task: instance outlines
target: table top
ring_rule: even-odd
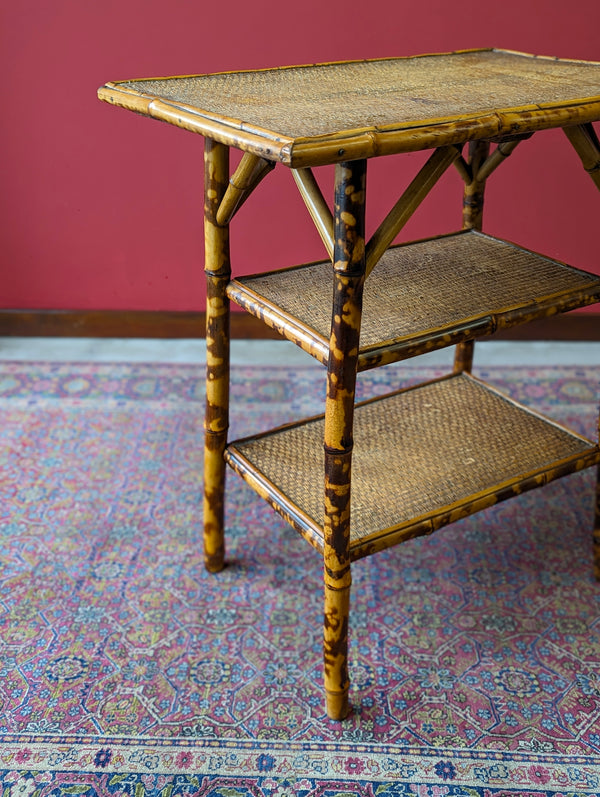
[[[129,80],[108,83],[97,91],[102,100],[187,129],[226,144],[296,168],[436,147],[481,138],[498,138],[529,134],[537,130],[600,120],[600,63],[560,59],[493,49],[481,49],[442,54],[331,63],[212,74]]]

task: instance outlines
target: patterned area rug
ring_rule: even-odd
[[[576,474],[461,521],[433,535],[362,560],[354,566],[350,641],[353,715],[344,723],[333,723],[324,716],[321,680],[322,567],[319,556],[234,474],[227,475],[228,568],[214,577],[202,565],[201,520],[203,373],[194,365],[0,364],[0,761],[5,797],[59,795],[197,795],[276,797],[391,795],[495,797],[502,795],[600,795],[600,587],[592,579],[590,534],[595,473]],[[324,370],[307,368],[233,369],[233,436],[239,436],[323,410]],[[475,369],[478,375],[579,432],[596,437],[599,368]],[[359,394],[364,397],[430,378],[442,372],[401,364],[360,375]]]

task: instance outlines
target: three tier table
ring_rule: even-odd
[[[600,301],[600,278],[482,232],[483,195],[488,178],[517,145],[534,146],[537,131],[560,127],[600,189],[600,145],[592,122],[600,120],[600,64],[488,49],[431,55],[107,83],[99,92],[100,99],[196,133],[205,138],[205,267],[207,287],[204,537],[206,567],[217,572],[224,564],[224,471],[229,464],[324,557],[324,678],[328,715],[341,720],[348,712],[347,640],[352,561],[441,527],[532,488],[600,462],[599,445],[516,403],[471,374],[474,340],[504,328]],[[312,355],[326,368],[324,413],[244,440],[228,440],[230,299]],[[290,170],[326,248],[327,260],[233,279],[229,251],[229,226],[240,206],[276,165]],[[355,405],[356,372],[455,345],[454,369],[448,376]],[[453,165],[464,181],[463,227],[455,233],[393,246],[399,231],[445,171]],[[370,158],[427,150],[427,160],[381,224],[367,239],[365,231],[366,171]],[[335,163],[333,198],[323,195],[313,168]],[[600,574],[600,508],[596,490],[594,543],[596,575]],[[239,166],[230,175],[229,150],[233,147],[243,152]]]

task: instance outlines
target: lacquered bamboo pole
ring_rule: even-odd
[[[328,253],[329,257],[333,258],[334,245],[333,240],[334,223],[332,214],[327,204],[311,169],[305,168],[303,169],[292,169],[292,174],[304,201]]]
[[[480,140],[473,142],[469,142],[468,161],[469,171],[473,176],[470,182],[465,184],[463,196],[463,229],[481,230],[482,226],[485,179],[478,179],[479,172],[489,156],[490,142]],[[470,372],[472,368],[474,355],[474,340],[471,339],[460,343],[456,346],[454,361],[454,373]]]
[[[469,143],[468,161],[470,165],[471,171],[474,176],[470,183],[465,186],[463,198],[463,229],[481,230],[482,226],[485,183],[485,177],[478,179],[479,171],[488,158],[490,147],[489,141],[481,140]]]
[[[235,213],[264,177],[274,168],[275,164],[247,151],[243,156],[236,170],[230,179],[224,196],[218,208],[216,215],[216,223],[220,226],[228,225]]]
[[[588,124],[563,128],[564,132],[581,159],[584,168],[587,172],[600,190],[600,143],[592,124]]]
[[[205,139],[205,198],[204,215],[205,245],[205,269],[207,289],[206,328],[206,393],[204,475],[204,537],[205,567],[212,572],[217,572],[224,567],[224,503],[225,469],[224,452],[227,442],[229,410],[229,300],[226,294],[231,272],[229,245],[229,227],[219,225],[216,220],[217,210],[227,189],[229,174],[229,149],[225,145]]]
[[[460,156],[460,148],[449,146],[436,149],[405,191],[368,242],[366,258],[366,276],[368,276],[394,239],[437,182],[447,169]]]
[[[354,401],[365,273],[365,212],[366,160],[337,164],[335,175],[335,248],[333,262],[334,290],[327,384],[324,443],[325,459],[324,583],[324,679],[328,716],[339,721],[349,712],[348,694],[349,684],[347,661],[349,604],[351,581],[349,544],[350,540],[350,504]]]
[[[593,544],[594,568],[594,573],[596,580],[600,581],[600,464],[597,468],[596,479],[595,508],[594,513]]]
[[[600,462],[596,470],[595,502],[594,503],[594,521],[592,541],[593,545],[593,562],[595,579],[600,582]],[[598,420],[598,440],[600,445],[600,414]]]
[[[592,123],[562,128],[579,156],[583,166],[600,190],[600,143]],[[597,469],[594,513],[593,548],[594,573],[596,580],[600,581],[600,464]],[[600,439],[600,423],[598,433]]]

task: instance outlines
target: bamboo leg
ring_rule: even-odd
[[[600,144],[592,123],[590,123],[583,125],[563,128],[564,132],[579,156],[582,162],[584,168],[587,172],[600,190]]]
[[[583,166],[600,190],[600,143],[593,126],[590,122],[589,124],[564,128],[564,132],[579,156]],[[596,580],[600,581],[600,464],[597,469],[593,537],[593,547],[594,573]],[[600,422],[598,433],[600,438]]]
[[[349,602],[351,581],[350,558],[349,554],[351,465],[353,441],[353,415],[365,269],[364,215],[365,199],[366,160],[337,164],[335,182],[335,246],[333,262],[334,288],[325,420],[325,510],[324,533],[324,680],[328,715],[331,719],[342,720],[349,712],[348,694],[349,684],[347,663]]]
[[[490,145],[488,141],[469,142],[469,149],[468,164],[473,177],[470,182],[466,184],[463,197],[463,229],[482,230],[482,225],[485,179],[478,181],[475,176],[489,155]],[[469,340],[458,344],[455,351],[454,366],[454,373],[470,372],[472,368],[474,352],[474,340]]]
[[[204,535],[205,567],[212,572],[218,572],[224,567],[224,509],[225,463],[223,456],[227,440],[229,408],[229,300],[225,292],[230,278],[229,225],[219,226],[216,221],[217,210],[227,188],[229,176],[229,149],[224,145],[205,139],[205,268],[207,289],[206,340],[207,352],[204,475]]]
[[[593,535],[594,573],[596,580],[600,581],[600,464],[597,469],[597,475],[595,501],[594,526]]]

